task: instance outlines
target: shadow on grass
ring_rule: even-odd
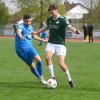
[[[38,82],[0,82],[0,88],[40,88],[41,84]]]
[[[100,87],[94,87],[90,86],[92,87],[80,87],[79,89],[79,87],[74,90],[79,91],[85,91],[88,92],[86,91],[91,92],[99,92],[100,94]]]

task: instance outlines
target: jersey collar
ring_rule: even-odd
[[[52,17],[53,20],[57,20],[61,15],[57,16],[57,18],[54,18]]]

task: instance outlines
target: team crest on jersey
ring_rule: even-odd
[[[56,24],[59,24],[59,21],[57,21]]]

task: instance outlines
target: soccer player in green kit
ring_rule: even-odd
[[[50,34],[49,32],[49,38],[45,51],[45,53],[47,65],[49,69],[51,76],[51,78],[56,79],[55,76],[53,67],[52,58],[54,54],[56,54],[58,59],[59,66],[60,66],[62,70],[65,74],[68,80],[68,82],[71,88],[75,87],[75,85],[71,77],[70,73],[66,64],[65,63],[66,50],[65,43],[65,39],[66,29],[68,29],[77,34],[80,34],[79,30],[75,29],[77,28],[72,27],[68,21],[65,17],[60,15],[58,11],[58,7],[55,5],[53,4],[49,6],[48,11],[51,15],[51,16],[47,18],[47,26],[41,29],[34,33],[34,34],[38,34],[44,31],[49,30]]]

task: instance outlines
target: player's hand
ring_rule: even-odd
[[[37,35],[39,35],[39,33],[37,32],[32,32],[31,34],[32,36]]]
[[[76,34],[81,34],[80,30],[76,29],[76,33],[75,31]]]
[[[42,41],[47,43],[48,41],[48,39],[42,39]]]
[[[24,40],[25,39],[24,36],[20,36],[21,40]]]
[[[31,35],[33,36],[37,34],[36,32],[32,32]]]

